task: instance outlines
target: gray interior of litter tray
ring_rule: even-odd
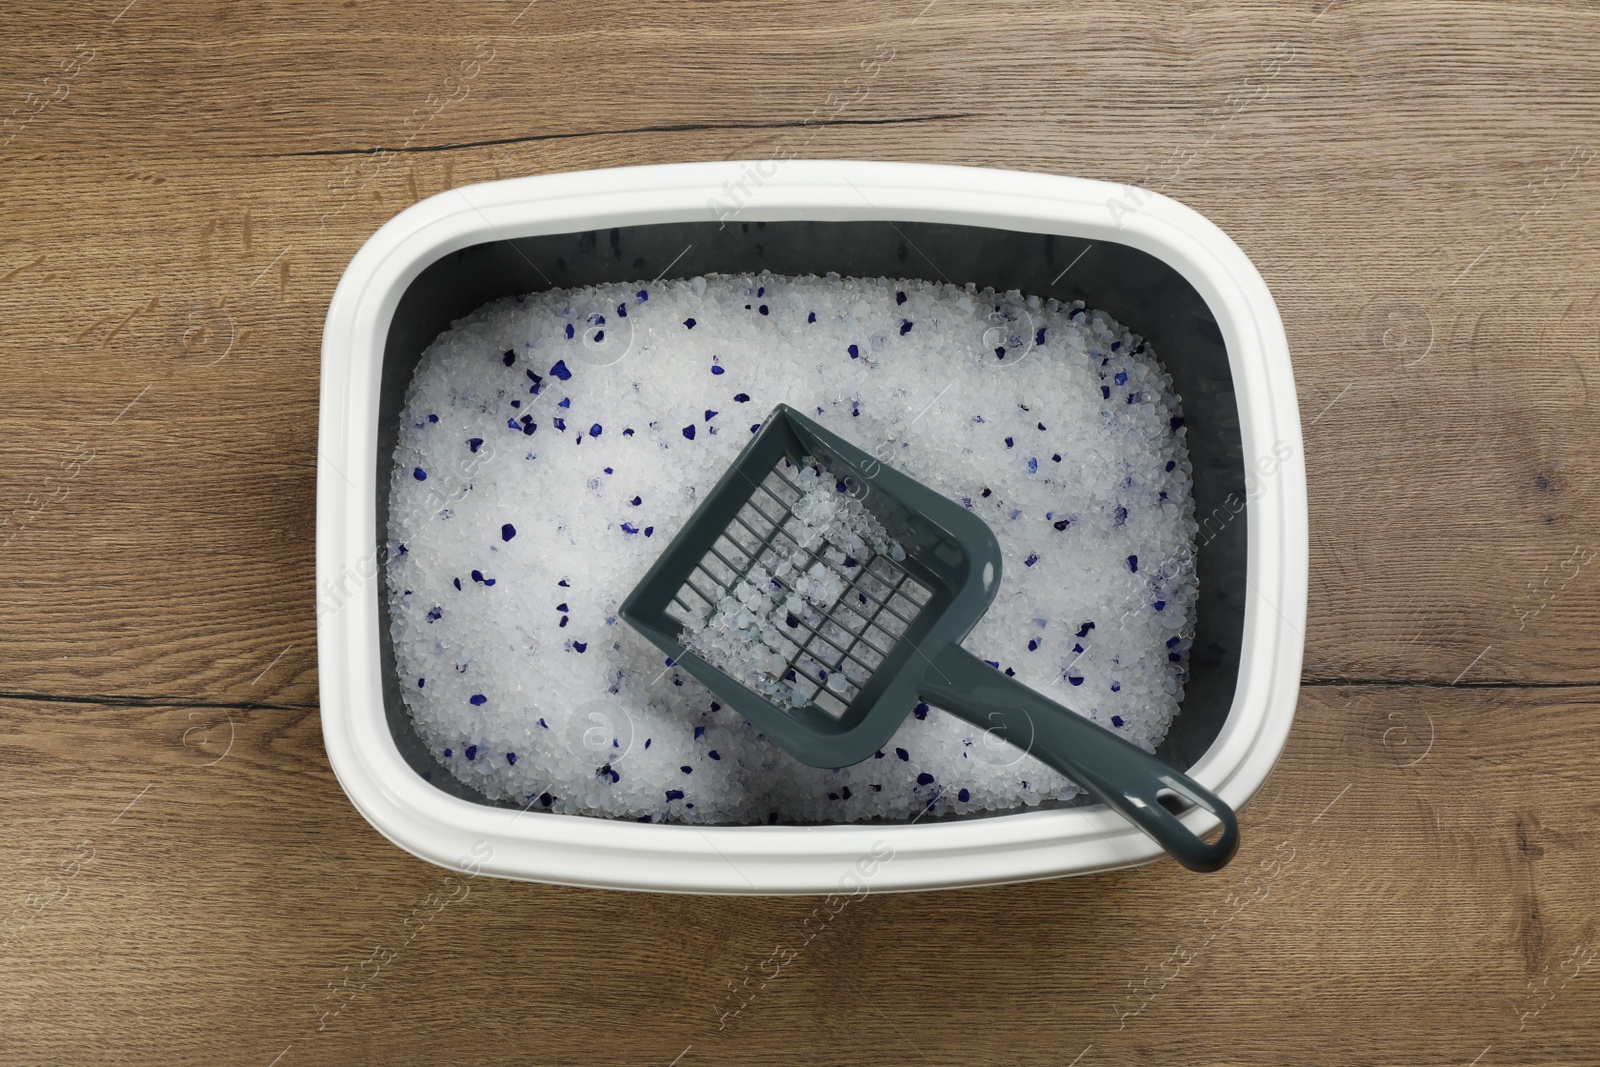
[[[1192,765],[1216,738],[1233,700],[1242,641],[1246,553],[1244,466],[1236,400],[1224,344],[1214,318],[1197,292],[1168,265],[1143,251],[1111,243],[993,229],[911,222],[784,222],[719,224],[708,221],[650,225],[490,242],[454,252],[424,269],[402,296],[387,334],[378,419],[376,541],[383,562],[392,460],[405,393],[424,349],[454,320],[493,299],[557,287],[722,273],[758,272],[928,278],[1069,300],[1082,299],[1148,339],[1171,375],[1184,405],[1199,522],[1197,627],[1183,703],[1158,754],[1182,770]],[[387,720],[401,754],[417,772],[443,791],[481,803],[495,803],[454,779],[417,738],[403,702],[391,641],[386,576],[378,585],[379,628]]]

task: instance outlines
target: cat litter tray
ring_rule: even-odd
[[[931,274],[935,263],[953,282],[1085,301],[1147,337],[1183,399],[1197,519],[1199,598],[1185,698],[1157,754],[1237,809],[1260,789],[1285,744],[1298,691],[1306,600],[1308,542],[1302,443],[1286,338],[1271,295],[1241,249],[1202,216],[1160,195],[1081,179],[971,168],[851,161],[763,161],[638,167],[517,179],[447,191],[411,207],[381,228],[351,260],[332,299],[323,338],[317,524],[319,663],[325,745],[339,781],[359,811],[388,839],[423,859],[473,873],[572,885],[659,891],[760,894],[851,893],[963,887],[1086,873],[1150,862],[1161,850],[1119,815],[1087,798],[1008,813],[851,824],[738,826],[654,824],[553,813],[490,802],[450,776],[416,735],[401,694],[384,591],[384,543],[392,458],[406,389],[425,347],[454,320],[493,299],[545,289],[718,272],[906,277]],[[1215,829],[1215,818],[1196,808],[1181,816],[1198,833]]]

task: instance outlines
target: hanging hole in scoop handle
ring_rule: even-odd
[[[1218,871],[1231,860],[1238,848],[1239,832],[1236,815],[1228,805],[1187,777],[1169,768],[1162,778],[1163,787],[1154,794],[1154,822],[1161,824],[1154,830],[1142,820],[1135,821],[1185,867],[1200,872]],[[1222,832],[1215,841],[1208,843],[1185,824],[1181,817],[1198,808],[1216,817],[1221,824]]]

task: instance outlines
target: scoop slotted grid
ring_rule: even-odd
[[[793,685],[797,704],[811,703],[835,718],[840,718],[930,599],[930,591],[885,555],[864,547],[854,556],[827,542],[807,547],[794,508],[804,491],[788,472],[796,469],[786,457],[769,472],[685,580],[673,598],[671,616],[688,627],[690,614],[708,615],[746,579],[767,581],[770,595],[789,598],[782,627],[768,644],[784,663],[775,676]],[[842,592],[830,603],[820,604],[796,595],[792,585],[775,576],[787,562],[795,575],[816,574],[816,567],[843,581]]]

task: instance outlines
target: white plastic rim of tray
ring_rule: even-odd
[[[378,395],[387,331],[402,294],[423,269],[452,251],[495,240],[670,222],[715,221],[711,201],[729,202],[725,184],[743,181],[748,195],[735,221],[916,221],[992,228],[1125,244],[1160,257],[1187,279],[1209,306],[1224,338],[1237,398],[1246,471],[1275,469],[1246,508],[1248,549],[1245,621],[1236,693],[1220,735],[1188,774],[1238,809],[1262,787],[1286,742],[1298,695],[1307,597],[1308,535],[1302,436],[1286,337],[1277,308],[1262,278],[1239,247],[1201,214],[1157,193],[1090,180],[1001,170],[886,162],[765,160],[647,166],[553,174],[474,185],[435,195],[398,214],[371,237],[347,266],[331,301],[323,335],[316,532],[317,588],[361,578],[356,595],[318,621],[322,729],[331,765],[353,804],[386,838],[422,859],[463,872],[560,884],[652,891],[745,894],[851,894],[979,886],[1109,870],[1148,862],[1162,855],[1157,845],[1105,806],[1052,809],[917,825],[697,826],[641,823],[500,808],[457,799],[432,786],[405,763],[386,724],[378,635],[380,583],[374,578]],[[1214,828],[1217,820],[1196,808],[1183,817],[1197,834]]]

